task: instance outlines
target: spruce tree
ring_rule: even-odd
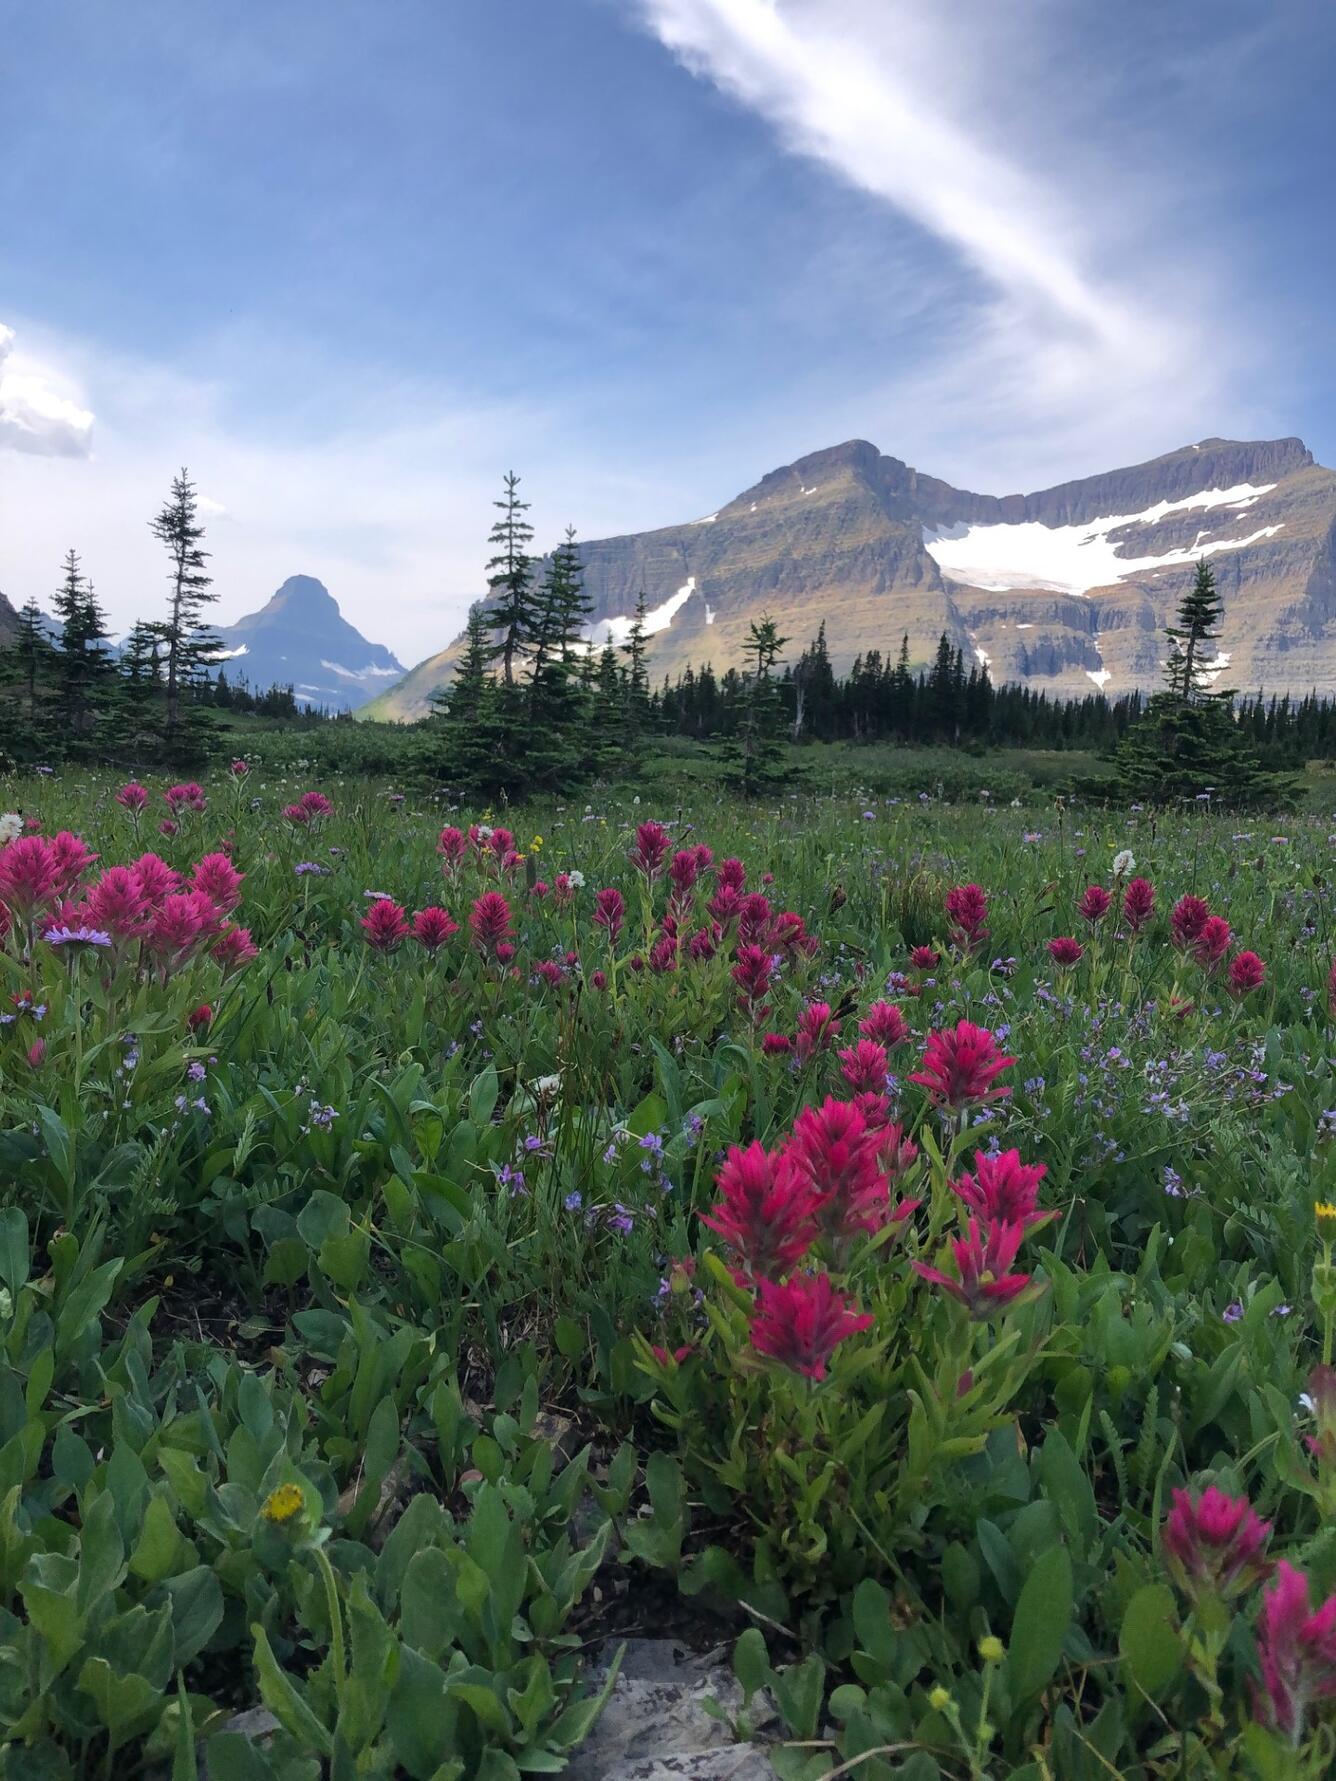
[[[621,650],[626,661],[623,682],[622,746],[632,754],[642,744],[649,729],[649,685],[646,661],[647,651],[645,622],[646,614],[646,595],[642,584],[634,611],[633,622]]]
[[[450,683],[433,700],[434,720],[428,727],[428,765],[439,778],[468,797],[490,796],[519,789],[516,757],[500,707],[501,689],[492,673],[493,651],[486,613],[477,606],[469,612],[464,650]]]
[[[187,739],[183,703],[194,682],[218,660],[219,643],[202,621],[204,607],[218,599],[210,590],[213,579],[204,571],[209,555],[202,547],[205,530],[198,518],[198,495],[184,467],[173,480],[169,500],[149,525],[154,536],[165,546],[169,557],[168,617],[160,629],[164,647],[165,691],[164,741],[170,758]]]
[[[1170,649],[1165,665],[1166,689],[1152,696],[1142,716],[1126,732],[1114,753],[1114,786],[1122,798],[1162,804],[1204,798],[1236,807],[1283,803],[1291,788],[1283,778],[1267,770],[1249,750],[1245,731],[1235,721],[1230,694],[1211,689],[1211,664],[1216,657],[1221,608],[1210,567],[1203,559],[1198,564],[1194,583],[1180,604],[1176,624],[1167,628]]]
[[[788,639],[779,635],[775,621],[765,614],[750,624],[744,650],[746,664],[741,681],[737,730],[725,749],[725,778],[745,796],[757,796],[783,781],[785,711],[773,670]]]
[[[3,683],[12,690],[15,720],[10,748],[16,757],[31,761],[46,752],[52,738],[51,719],[55,687],[56,652],[49,638],[46,618],[32,597],[19,611],[16,631],[3,659]]]
[[[55,594],[54,607],[61,626],[56,668],[57,707],[67,753],[86,754],[91,751],[95,729],[107,712],[112,692],[112,670],[105,617],[99,606],[91,583],[83,576],[78,555],[72,548],[64,559],[62,580]]]
[[[536,638],[537,614],[531,557],[528,552],[534,531],[524,516],[530,505],[518,497],[519,476],[512,471],[505,475],[503,499],[493,503],[501,512],[488,538],[495,550],[486,567],[492,603],[484,615],[486,628],[498,639],[491,647],[491,659],[500,661],[502,681],[508,686],[515,684],[517,667],[529,652]]]
[[[593,761],[587,722],[590,699],[581,674],[590,651],[583,634],[591,609],[583,588],[582,568],[573,528],[568,529],[563,541],[551,555],[537,604],[539,615],[528,689],[526,764],[535,785],[558,790],[577,780]]]

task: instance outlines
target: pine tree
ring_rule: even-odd
[[[517,667],[535,643],[537,618],[532,563],[528,549],[533,537],[533,529],[524,516],[530,505],[518,497],[519,476],[512,471],[504,476],[504,498],[493,503],[501,512],[488,538],[495,551],[487,566],[492,603],[484,615],[486,628],[499,639],[491,648],[491,660],[500,660],[502,681],[509,687],[515,683]]]
[[[1210,647],[1218,643],[1218,630],[1224,613],[1211,568],[1204,558],[1198,561],[1193,586],[1180,605],[1177,625],[1166,629],[1170,643],[1170,653],[1166,667],[1168,691],[1185,699],[1210,691],[1209,672],[1217,652]]]
[[[33,759],[45,752],[51,738],[51,706],[54,694],[55,652],[48,634],[46,618],[34,599],[30,598],[20,610],[15,634],[3,660],[4,684],[13,689],[16,721],[13,740],[15,753],[26,759]]]
[[[1162,803],[1208,798],[1224,805],[1243,806],[1282,803],[1291,789],[1285,780],[1264,768],[1248,748],[1246,733],[1234,719],[1231,694],[1211,690],[1210,680],[1221,610],[1209,564],[1199,561],[1194,583],[1180,605],[1176,625],[1166,628],[1171,648],[1165,665],[1166,689],[1151,698],[1143,714],[1123,736],[1114,753],[1114,783],[1120,797]]]
[[[518,766],[500,706],[502,690],[492,672],[494,654],[486,613],[476,606],[469,614],[464,650],[450,683],[433,699],[434,719],[427,729],[427,764],[438,777],[467,796],[490,796],[519,789]],[[516,689],[507,689],[513,698]]]
[[[525,739],[526,766],[535,785],[558,790],[578,779],[593,762],[587,720],[590,699],[582,674],[590,651],[583,634],[591,609],[583,588],[583,573],[573,528],[569,528],[561,545],[552,553],[537,605],[539,615],[528,689],[527,735]]]
[[[646,595],[642,585],[626,641],[621,647],[626,664],[623,680],[622,745],[630,754],[639,748],[648,732],[650,721],[646,633]]]
[[[89,753],[98,721],[106,715],[112,691],[112,670],[105,617],[98,605],[91,582],[84,578],[77,553],[71,548],[63,562],[63,577],[54,599],[55,612],[61,627],[56,669],[58,712],[68,751],[81,754]]]
[[[197,678],[218,660],[219,643],[202,623],[203,608],[218,598],[209,590],[213,580],[204,570],[209,554],[201,548],[205,532],[199,521],[197,492],[184,468],[173,480],[169,500],[149,526],[169,554],[168,618],[161,628],[165,661],[165,707],[164,740],[170,757],[184,744],[186,725],[182,712],[183,700]]]
[[[744,650],[746,665],[741,684],[739,718],[736,735],[725,750],[725,778],[746,796],[756,796],[778,784],[783,778],[783,733],[786,715],[773,670],[788,639],[779,635],[775,621],[765,614],[750,624]]]

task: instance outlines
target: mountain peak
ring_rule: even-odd
[[[301,703],[353,710],[404,675],[403,667],[386,647],[369,641],[342,616],[338,603],[321,581],[306,574],[288,577],[262,607],[227,626],[213,627],[224,650],[224,665],[230,677],[243,675],[257,690],[273,684],[292,684]]]

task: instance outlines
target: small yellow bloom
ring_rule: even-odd
[[[1336,1203],[1318,1201],[1315,1205],[1315,1215],[1319,1222],[1328,1221],[1336,1221]]]
[[[979,1654],[984,1661],[990,1663],[1000,1663],[1005,1658],[1005,1648],[1001,1640],[995,1636],[989,1635],[981,1639],[978,1646]]]
[[[279,1487],[268,1496],[262,1506],[261,1513],[264,1518],[274,1524],[281,1525],[289,1521],[300,1512],[304,1504],[304,1497],[301,1488],[292,1482]]]
[[[544,843],[542,835],[535,835],[532,839],[529,845],[532,852],[539,852],[543,847]]]
[[[931,1690],[928,1698],[930,1707],[936,1711],[942,1711],[952,1705],[952,1697],[950,1693],[945,1687],[938,1685]]]

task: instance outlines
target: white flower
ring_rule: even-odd
[[[24,822],[20,814],[13,812],[0,814],[0,846],[6,846],[21,836],[23,832]]]
[[[1116,879],[1126,876],[1136,869],[1136,861],[1130,849],[1123,849],[1116,854],[1112,863],[1112,875]]]
[[[586,882],[583,873],[577,869],[572,871],[567,875],[569,883],[573,889],[577,889],[584,888]]]

